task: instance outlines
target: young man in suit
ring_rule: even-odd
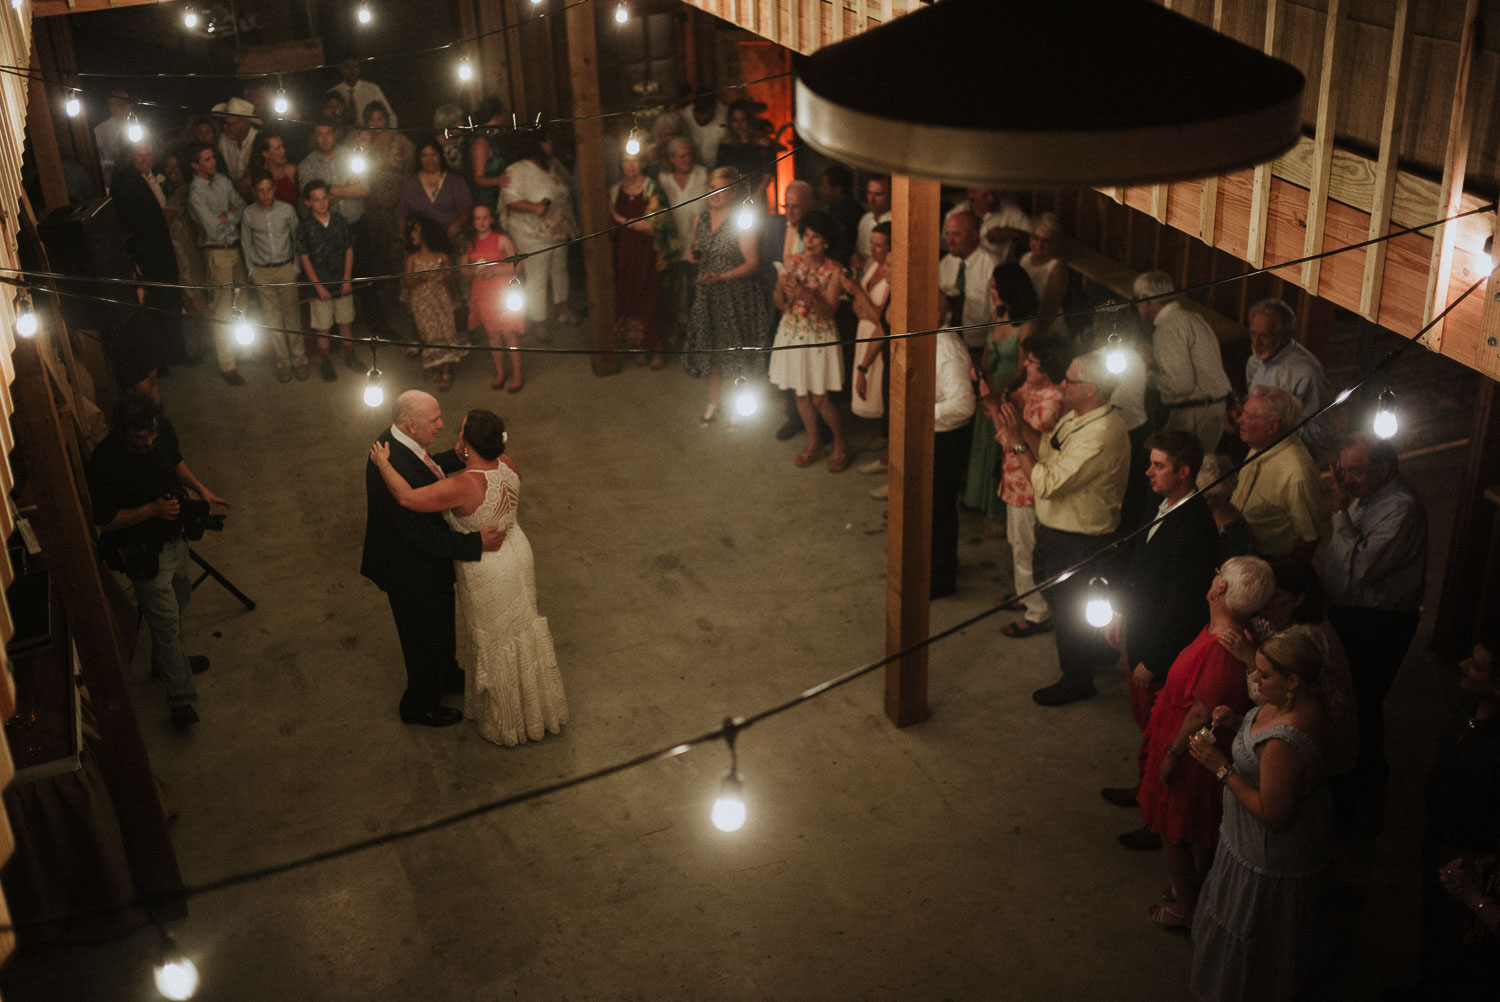
[[[1208,620],[1208,608],[1203,599],[1223,558],[1217,527],[1204,498],[1192,495],[1204,454],[1197,435],[1183,430],[1160,431],[1146,440],[1149,457],[1147,477],[1162,503],[1153,517],[1162,520],[1127,543],[1112,590],[1117,612],[1105,635],[1111,646],[1125,651],[1130,669],[1132,714],[1144,732],[1153,702],[1178,654],[1194,640]],[[1119,837],[1128,848],[1149,849],[1159,845],[1159,837],[1145,827]],[[1125,788],[1104,788],[1100,794],[1111,804],[1130,807],[1136,804],[1136,786]]]
[[[456,661],[454,560],[479,561],[483,551],[499,550],[505,533],[490,526],[479,533],[458,533],[449,528],[440,513],[419,513],[402,508],[390,493],[373,461],[366,461],[367,518],[361,572],[385,592],[392,608],[407,674],[407,687],[400,701],[399,718],[406,723],[436,727],[457,724],[462,718],[462,711],[438,705],[444,693],[463,692],[463,674]],[[378,439],[391,445],[390,462],[413,488],[423,487],[464,466],[451,449],[433,458],[426,452],[443,426],[439,402],[429,394],[413,390],[400,394],[393,409],[393,424]]]

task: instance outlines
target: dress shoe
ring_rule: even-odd
[[[1121,845],[1129,849],[1139,851],[1153,851],[1161,847],[1161,836],[1145,826],[1120,835],[1118,839]]]
[[[288,364],[286,365],[278,365],[276,369],[276,376],[279,382],[284,383],[288,383],[293,379],[292,367]]]
[[[190,668],[192,674],[200,674],[209,669],[211,663],[209,657],[202,655],[194,655],[188,657],[188,661]]]
[[[338,381],[337,373],[330,358],[321,358],[319,369],[321,378],[325,381],[330,382]]]
[[[1032,698],[1038,704],[1044,706],[1061,706],[1092,697],[1097,693],[1092,682],[1075,682],[1064,679],[1052,685],[1033,691]]]
[[[402,712],[401,717],[402,722],[409,724],[433,727],[441,727],[453,725],[459,723],[463,718],[462,712],[457,709],[441,706],[438,706],[412,714]]]
[[[803,429],[800,418],[790,418],[776,431],[775,436],[778,441],[787,441],[794,437]]]
[[[225,382],[232,386],[238,387],[244,385],[245,381],[242,375],[235,369],[221,372],[221,375]]]
[[[1133,807],[1138,806],[1137,793],[1137,787],[1125,788],[1119,788],[1105,787],[1100,790],[1101,797],[1110,804],[1120,807]]]
[[[199,722],[199,717],[194,707],[190,704],[184,704],[170,708],[170,717],[172,725],[179,729],[185,729]]]

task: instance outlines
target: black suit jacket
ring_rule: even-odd
[[[1205,501],[1199,495],[1174,509],[1162,522],[1149,543],[1144,532],[1132,540],[1119,564],[1122,587],[1116,590],[1126,619],[1126,651],[1130,669],[1142,663],[1160,683],[1178,654],[1194,640],[1209,620],[1206,596],[1223,555],[1217,527]]]
[[[159,266],[169,259],[175,272],[175,258],[166,217],[144,177],[129,162],[117,168],[112,178],[110,194],[121,226],[127,233],[127,249],[145,271],[147,260],[153,265]]]
[[[449,528],[441,513],[421,513],[402,508],[391,494],[373,460],[366,463],[367,516],[361,573],[384,591],[452,588],[454,580],[453,560],[478,561],[482,556],[482,541],[479,533],[458,533]],[[436,482],[437,478],[407,447],[395,441],[388,427],[377,440],[391,446],[390,463],[414,489]],[[446,472],[453,472],[463,466],[451,450],[432,458]]]

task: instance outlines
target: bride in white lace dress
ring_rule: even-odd
[[[502,547],[477,562],[456,561],[457,605],[465,626],[468,652],[464,704],[465,717],[476,720],[483,738],[507,746],[542,738],[546,732],[556,733],[569,718],[564,689],[546,619],[538,615],[532,549],[516,518],[520,485],[513,462],[502,455],[506,438],[503,422],[488,410],[473,410],[467,414],[454,450],[466,468],[429,486],[413,489],[389,463],[389,446],[377,443],[371,455],[398,504],[414,511],[442,511],[453,529],[470,533],[493,523],[506,533]]]

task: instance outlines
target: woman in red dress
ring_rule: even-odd
[[[638,349],[654,350],[660,348],[660,275],[667,262],[658,252],[659,229],[663,223],[671,224],[666,214],[648,219],[640,218],[665,207],[665,200],[656,181],[642,174],[640,155],[627,155],[620,161],[624,176],[611,191],[610,203],[613,220],[617,224],[614,263],[615,277],[614,330],[617,343]],[[663,358],[655,353],[649,360],[653,369],[663,368]],[[647,365],[648,358],[644,351],[636,356],[636,365]]]
[[[496,374],[491,388],[498,389],[506,382],[505,354],[512,356],[511,379],[507,389],[514,393],[523,388],[520,354],[517,350],[525,319],[524,310],[509,310],[506,301],[512,279],[517,275],[515,265],[502,260],[517,254],[516,247],[507,235],[494,228],[494,216],[489,207],[479,203],[472,207],[470,228],[459,265],[484,265],[469,271],[472,280],[467,327],[471,330],[482,326],[486,333]]]
[[[1142,743],[1146,764],[1137,795],[1145,825],[1161,836],[1171,885],[1163,895],[1167,903],[1152,906],[1147,914],[1161,928],[1189,931],[1200,888],[1213,860],[1222,808],[1222,794],[1216,776],[1202,769],[1181,766],[1193,734],[1209,723],[1214,706],[1226,705],[1240,715],[1251,706],[1243,665],[1218,642],[1216,633],[1223,630],[1244,631],[1253,615],[1271,599],[1275,591],[1275,577],[1269,565],[1257,557],[1232,557],[1217,571],[1207,596],[1210,616],[1209,623],[1174,661],[1153,706]]]

